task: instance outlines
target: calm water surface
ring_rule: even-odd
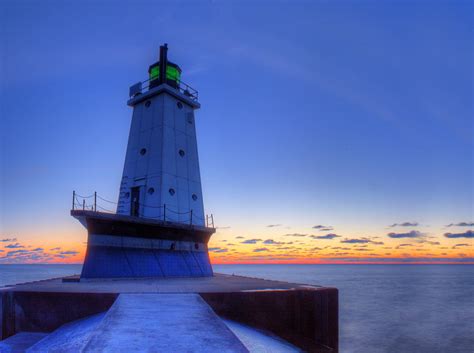
[[[218,272],[302,283],[338,287],[340,297],[340,344],[342,353],[370,353],[375,352],[404,353],[463,353],[474,352],[474,266],[468,265],[217,265],[213,268]],[[0,265],[0,285],[11,284],[79,273],[81,266],[77,265]]]

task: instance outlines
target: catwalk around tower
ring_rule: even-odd
[[[149,78],[130,87],[130,97],[127,104],[133,108],[133,112],[116,214],[97,212],[95,205],[91,211],[73,209],[70,213],[88,229],[88,245],[81,278],[140,277],[213,276],[209,259],[207,245],[209,238],[216,231],[204,212],[194,115],[194,111],[200,107],[197,91],[181,81],[181,68],[167,59],[167,44],[160,47],[160,59],[148,68]]]

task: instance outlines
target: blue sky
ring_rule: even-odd
[[[473,221],[473,5],[469,2],[448,1],[354,2],[224,2],[141,2],[3,1],[0,6],[1,94],[1,150],[0,211],[1,233],[30,243],[74,241],[78,247],[85,239],[85,232],[68,214],[72,189],[87,194],[96,190],[110,200],[117,197],[132,110],[126,104],[129,85],[146,78],[148,65],[157,60],[159,44],[169,43],[169,58],[183,68],[182,79],[198,90],[202,107],[196,115],[205,208],[215,214],[218,225],[232,227],[230,233],[218,235],[216,239],[267,232],[267,224],[280,224],[287,229],[302,231],[316,224],[330,224],[345,236],[385,237],[390,224],[408,221],[420,223],[417,229],[440,239],[448,223]]]

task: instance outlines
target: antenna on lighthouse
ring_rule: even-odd
[[[160,76],[159,74],[160,83],[166,83],[167,77],[166,73],[167,63],[168,62],[167,57],[167,55],[168,47],[166,42],[164,45],[160,46],[159,63],[159,68]]]

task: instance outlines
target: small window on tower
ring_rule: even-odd
[[[147,151],[146,148],[142,148],[140,151],[140,153],[142,156],[146,154]]]
[[[155,189],[152,187],[150,187],[148,190],[148,194],[152,195],[153,193],[154,195]]]
[[[151,101],[147,101],[145,104],[145,105],[147,108],[151,105]]]
[[[196,194],[192,194],[192,199],[195,201],[197,201],[198,198]]]
[[[179,154],[182,158],[183,156],[184,158],[185,154],[184,150],[180,149],[179,152]]]
[[[183,108],[183,104],[181,102],[177,102],[177,105],[178,109],[182,109]]]
[[[169,193],[172,197],[175,193],[175,190],[172,188],[169,189]]]
[[[125,198],[127,198],[127,200],[130,196],[130,192],[126,192],[125,194]]]

